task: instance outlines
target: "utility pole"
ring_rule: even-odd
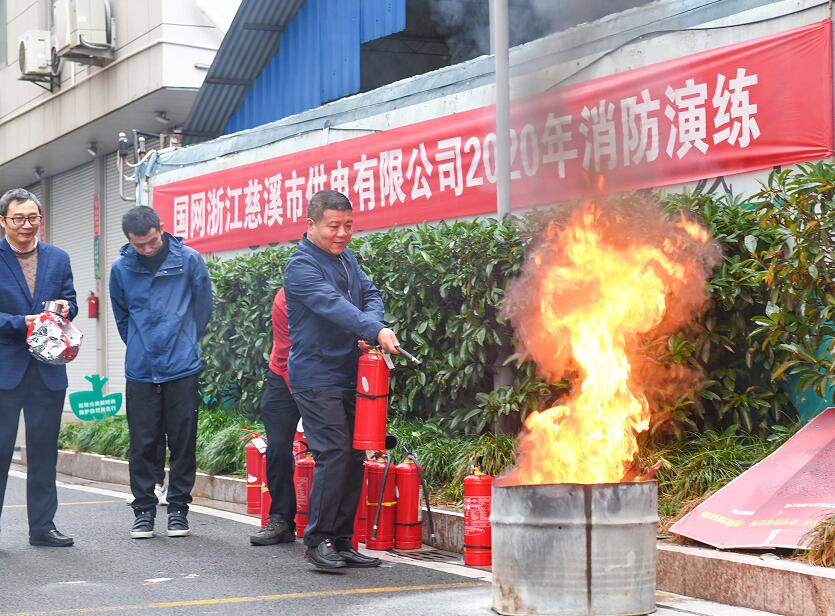
[[[496,139],[496,173],[497,213],[500,219],[511,213],[510,159],[510,102],[509,79],[509,45],[508,0],[491,0],[490,22],[491,30],[491,46],[495,61]]]
[[[510,102],[509,79],[509,43],[508,0],[490,0],[491,49],[495,60],[495,101],[496,117],[495,124],[496,140],[495,144],[497,212],[498,218],[502,219],[511,213],[510,158]],[[501,332],[502,345],[493,367],[493,389],[513,384],[514,379],[514,367],[503,364],[512,351],[512,337],[508,328]],[[516,433],[521,427],[519,414],[498,417],[495,428],[497,433]]]

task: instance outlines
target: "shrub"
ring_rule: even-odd
[[[253,424],[245,417],[229,412],[201,410],[198,416],[197,447],[197,465],[199,470],[211,474],[221,474],[244,475],[245,459],[242,428],[252,429],[264,434],[263,424],[257,423]],[[128,455],[129,445],[129,434],[126,416],[115,416],[99,421],[68,424],[63,425],[59,434],[59,447],[84,452],[96,453],[126,459]]]
[[[452,427],[473,432],[492,430],[497,416],[537,409],[555,399],[566,384],[550,385],[536,378],[532,365],[519,364],[513,384],[491,393],[493,366],[502,360],[502,337],[511,335],[499,312],[507,279],[517,271],[524,254],[519,219],[503,221],[486,220],[391,230],[355,238],[351,245],[364,270],[380,290],[387,310],[386,319],[394,328],[404,347],[424,360],[419,369],[400,359],[392,374],[390,403],[393,414],[420,418],[439,417],[449,420]],[[206,405],[231,408],[253,418],[257,410],[271,345],[270,311],[274,294],[283,283],[283,272],[293,247],[275,247],[234,259],[208,262],[214,290],[214,315],[201,344],[206,367],[201,377],[201,392]]]
[[[641,343],[648,360],[675,372],[676,365],[699,368],[703,381],[671,397],[660,393],[652,401],[656,414],[650,439],[681,437],[685,431],[723,431],[733,425],[748,433],[766,433],[771,425],[791,423],[796,415],[784,391],[788,375],[827,398],[835,371],[832,315],[835,308],[835,289],[831,281],[835,167],[825,162],[772,173],[761,192],[748,201],[698,192],[655,197],[672,213],[685,210],[704,221],[723,250],[723,257],[707,284],[712,300],[705,317],[684,330]],[[400,360],[392,376],[390,404],[394,416],[433,419],[444,429],[476,434],[493,432],[500,417],[552,406],[567,390],[571,382],[547,383],[538,378],[532,364],[512,360],[513,381],[494,390],[492,373],[508,354],[509,329],[500,312],[508,280],[518,273],[532,236],[547,222],[562,224],[566,209],[539,211],[521,218],[488,219],[391,230],[353,238],[352,249],[383,295],[388,319],[406,348],[424,360],[419,368]],[[200,388],[208,405],[254,414],[261,391],[271,343],[269,317],[273,295],[283,281],[283,270],[294,247],[276,247],[229,260],[209,262],[215,293],[215,315],[202,344],[206,365]]]

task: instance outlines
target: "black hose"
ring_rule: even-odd
[[[377,537],[378,524],[383,504],[384,493],[387,481],[387,478],[391,467],[392,461],[391,457],[387,457],[387,463],[384,472],[379,495],[377,507],[374,520],[371,538],[375,541]]]
[[[422,485],[429,523],[430,535],[430,544],[432,547],[436,547],[436,539],[432,514],[430,503],[430,498],[428,486],[426,484],[424,473],[415,453],[410,451],[404,447],[406,450],[406,455],[412,459],[415,464],[418,475]]]

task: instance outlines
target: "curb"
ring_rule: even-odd
[[[827,616],[835,613],[835,570],[788,560],[765,561],[754,555],[657,542],[657,590],[788,616]],[[59,450],[57,468],[59,474],[122,485],[129,485],[128,462],[96,454]],[[213,505],[223,508],[239,510],[246,505],[246,484],[243,478],[198,474],[192,496],[213,501]],[[463,513],[433,508],[432,513],[437,548],[458,553],[463,552]],[[423,523],[423,542],[430,544],[429,523]],[[26,463],[26,447],[21,449],[21,462]],[[425,509],[422,518],[428,520]]]
[[[677,594],[788,616],[826,616],[835,614],[835,569],[813,566],[790,560],[775,560],[765,561],[754,555],[719,551],[714,549],[658,543],[657,556],[657,589]]]

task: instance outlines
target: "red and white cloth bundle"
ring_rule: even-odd
[[[73,360],[78,354],[83,336],[81,330],[57,313],[46,309],[42,314],[38,315],[28,327],[27,336],[27,343],[30,354],[41,362],[54,365],[67,363]]]

